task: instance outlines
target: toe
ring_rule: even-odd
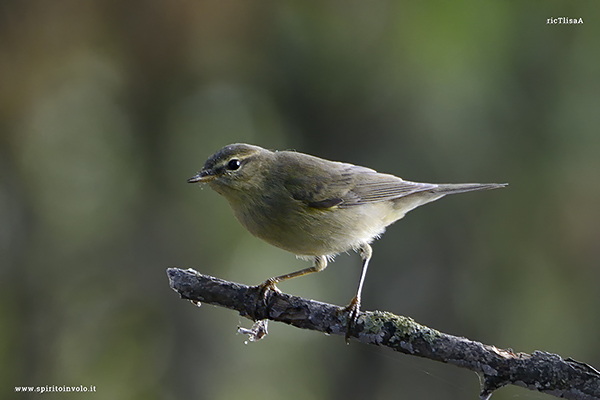
[[[269,292],[281,293],[282,292],[278,289],[276,285],[276,281],[271,278],[261,284],[257,285],[258,290],[259,288],[259,292],[260,298],[261,296],[263,300],[266,304],[267,297],[268,299]]]
[[[351,301],[344,309],[347,313],[347,320],[345,340],[348,344],[352,331],[356,324],[356,320],[360,311],[360,300],[355,296]]]
[[[360,306],[361,304],[360,299],[359,299],[355,296],[351,301],[344,309],[351,317],[356,318],[360,310]]]

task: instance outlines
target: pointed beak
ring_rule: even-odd
[[[211,181],[215,179],[216,175],[210,170],[203,170],[198,173],[198,174],[187,180],[188,183],[206,183]]]

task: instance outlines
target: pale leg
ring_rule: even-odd
[[[311,273],[323,271],[327,266],[327,258],[324,256],[316,256],[314,259],[313,266],[297,271],[290,273],[270,278],[261,284],[261,291],[264,297],[266,297],[266,293],[270,290],[279,291],[279,290],[276,286],[277,283],[294,278],[306,275]]]
[[[348,313],[348,320],[346,334],[346,343],[349,340],[350,332],[353,327],[360,310],[361,303],[362,291],[370,259],[372,255],[372,249],[370,245],[365,243],[357,250],[363,261],[362,271],[356,294],[349,304],[344,308]]]

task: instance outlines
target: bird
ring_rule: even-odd
[[[355,250],[362,258],[362,270],[355,295],[344,309],[348,312],[346,342],[360,312],[362,291],[372,253],[371,243],[383,234],[387,226],[404,217],[407,212],[450,194],[500,188],[508,184],[488,183],[440,184],[412,182],[390,174],[380,173],[372,169],[347,163],[332,161],[294,151],[271,151],[255,145],[236,143],[225,146],[209,157],[200,171],[186,182],[205,184],[227,200],[237,220],[253,235],[300,258],[313,261],[312,266],[293,272],[269,278],[260,285],[263,295],[269,290],[277,290],[276,283],[324,270],[336,254]]]

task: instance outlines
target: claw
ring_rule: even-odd
[[[360,299],[355,296],[351,301],[343,310],[348,313],[347,320],[346,332],[345,336],[345,340],[347,344],[349,343],[350,335],[356,324],[356,320],[360,311]]]
[[[276,293],[281,293],[281,291],[277,288],[276,284],[276,280],[272,279],[274,278],[270,278],[261,284],[257,285],[259,289],[259,296],[262,297],[263,303],[266,307],[267,305],[267,299],[269,291],[272,291]]]

